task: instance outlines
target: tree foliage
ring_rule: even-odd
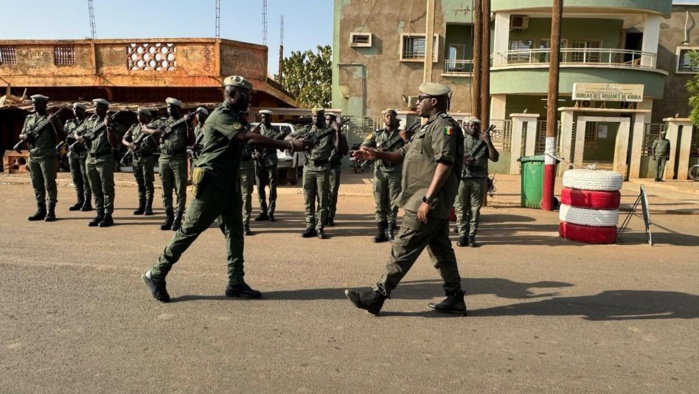
[[[699,125],[699,74],[696,74],[694,78],[686,82],[686,87],[688,91],[691,95],[689,99],[690,113],[690,118],[694,125]],[[692,69],[694,70],[699,68],[699,51],[690,51],[688,55]]]
[[[317,46],[317,54],[310,50],[303,52],[297,51],[293,51],[289,57],[284,58],[282,69],[283,74],[282,83],[282,87],[287,91],[296,97],[299,106],[309,108],[317,106],[326,108],[330,105],[332,94],[332,51],[330,45],[324,46]],[[278,74],[275,79],[279,80]]]

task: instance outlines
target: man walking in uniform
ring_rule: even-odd
[[[660,135],[653,143],[652,147],[653,157],[656,162],[656,171],[655,182],[662,182],[663,180],[665,168],[666,163],[669,158],[671,148],[670,141],[666,138],[666,131],[662,130]]]
[[[467,312],[455,255],[449,239],[449,214],[457,193],[463,158],[463,134],[457,122],[446,114],[449,102],[449,88],[441,84],[426,82],[419,86],[417,113],[428,120],[406,146],[397,151],[387,152],[365,147],[354,154],[361,159],[367,158],[402,163],[403,189],[397,202],[405,211],[400,230],[393,244],[386,271],[372,290],[363,293],[345,289],[346,296],[357,308],[364,309],[375,315],[379,313],[385,300],[406,274],[424,249],[428,249],[431,259],[444,281],[443,287],[447,298],[439,304],[428,304],[430,309],[440,312],[466,315]]]
[[[254,221],[260,221],[267,220],[275,222],[274,214],[276,207],[278,176],[278,164],[277,149],[268,149],[262,149],[255,154],[255,169],[257,188],[260,206],[260,212]],[[273,113],[269,110],[260,110],[261,118],[261,122],[257,128],[261,135],[273,139],[283,139],[285,136],[282,131],[271,123]],[[269,201],[268,203],[265,191],[265,186],[269,186]]]
[[[156,149],[156,145],[151,134],[144,133],[143,129],[151,120],[151,112],[146,108],[138,108],[137,113],[138,119],[138,123],[131,126],[122,139],[122,144],[133,151],[132,158],[132,167],[134,176],[138,186],[138,191],[139,207],[132,213],[135,215],[153,215],[152,207],[154,196],[154,163],[155,165],[154,153]]]
[[[328,207],[328,212],[326,221],[326,225],[331,226],[336,225],[334,220],[337,207],[339,189],[341,182],[341,175],[342,159],[349,151],[347,136],[342,132],[340,123],[337,120],[337,116],[332,113],[328,113],[325,117],[326,127],[331,128],[338,133],[339,139],[338,150],[333,149],[333,152],[330,158],[330,163]]]
[[[330,158],[334,149],[339,151],[339,130],[325,127],[324,108],[312,108],[312,125],[294,131],[288,138],[303,137],[311,141],[316,145],[311,149],[305,152],[305,162],[303,170],[303,186],[305,205],[306,230],[301,234],[304,239],[316,236],[321,239],[326,239],[324,228],[327,218],[329,189]],[[319,201],[317,210],[315,200]]]
[[[242,200],[242,217],[243,231],[244,235],[249,236],[253,234],[250,228],[250,221],[252,213],[252,195],[254,187],[255,177],[255,170],[253,156],[255,147],[247,143],[242,146],[239,170],[239,181]],[[248,108],[239,117],[247,123]],[[258,130],[252,129],[251,133],[259,134]]]
[[[76,190],[77,198],[77,203],[69,207],[69,211],[88,211],[92,209],[91,202],[91,191],[86,167],[87,149],[84,143],[76,143],[77,140],[75,136],[76,133],[80,134],[85,131],[86,119],[86,106],[82,103],[77,102],[73,104],[73,110],[74,118],[67,121],[64,127],[66,134],[66,142],[69,147],[68,156],[71,178]]]
[[[377,233],[373,241],[377,243],[393,241],[398,209],[396,201],[401,191],[402,164],[383,160],[376,160],[374,165],[373,191],[375,202],[375,218],[377,225]],[[365,139],[362,145],[371,148],[375,148],[383,152],[391,152],[398,151],[408,142],[406,134],[399,131],[396,109],[387,109],[383,112],[384,128],[376,130]]]
[[[464,153],[463,169],[457,197],[454,205],[457,222],[457,229],[460,237],[457,242],[457,246],[462,247],[466,246],[477,247],[475,240],[487,181],[488,172],[487,167],[488,159],[496,163],[499,159],[499,155],[491,140],[489,132],[482,132],[480,119],[473,117],[468,117],[465,122]]]
[[[248,106],[251,96],[252,84],[240,76],[231,76],[224,80],[224,103],[212,112],[205,125],[202,153],[193,172],[193,198],[180,229],[176,232],[153,267],[141,276],[154,298],[162,302],[170,302],[165,279],[172,267],[200,234],[207,229],[216,218],[225,237],[228,255],[228,285],[225,290],[225,296],[253,299],[261,297],[261,293],[251,288],[244,280],[244,270],[243,257],[244,240],[241,214],[242,210],[242,201],[238,183],[238,174],[242,148],[249,143],[253,143],[257,146],[298,151],[310,147],[310,143],[301,139],[290,141],[273,140],[257,134],[249,132],[249,125],[240,115]]]
[[[48,96],[38,94],[30,96],[35,112],[26,117],[19,138],[26,142],[29,152],[28,167],[37,205],[37,211],[26,219],[30,221],[44,220],[48,222],[56,220],[55,211],[57,200],[57,192],[56,177],[58,165],[57,159],[56,146],[64,137],[64,131],[63,126],[58,117],[52,116],[47,113]],[[48,210],[46,202],[48,196]]]

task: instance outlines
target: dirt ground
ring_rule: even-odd
[[[302,195],[296,186],[281,188],[276,222],[253,223],[254,236],[246,237],[246,281],[264,293],[261,300],[247,301],[224,298],[226,248],[216,226],[203,233],[168,276],[168,288],[175,301],[165,305],[153,300],[138,276],[152,265],[173,233],[159,230],[163,210],[152,217],[130,215],[137,202],[134,187],[117,187],[115,227],[103,229],[86,226],[94,213],[68,212],[74,193],[70,187],[59,186],[58,222],[50,223],[25,221],[35,208],[30,185],[0,183],[0,393],[201,392],[417,392],[524,392],[691,393],[699,386],[699,222],[694,215],[653,215],[654,247],[647,245],[642,220],[634,217],[626,234],[614,245],[586,245],[558,238],[558,214],[507,206],[484,207],[478,248],[456,248],[470,315],[466,317],[443,316],[427,310],[427,303],[442,299],[441,280],[424,253],[377,317],[356,309],[344,298],[344,288],[368,289],[381,275],[391,245],[373,243],[373,200],[368,196],[342,194],[335,228],[328,228],[328,240],[303,239]]]

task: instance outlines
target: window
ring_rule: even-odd
[[[350,47],[372,47],[372,33],[358,33],[354,32],[350,34]]]
[[[55,46],[54,49],[54,61],[55,65],[71,65],[75,64],[75,60],[74,47],[72,46]]]
[[[14,47],[0,47],[0,64],[15,64],[17,63],[16,58],[17,60],[16,53],[16,48]]]
[[[533,40],[516,40],[510,42],[510,51],[516,51],[508,55],[508,62],[518,63],[523,62],[530,62],[531,50],[533,47]]]
[[[576,51],[570,53],[570,62],[591,63],[597,63],[601,61],[600,55],[600,51],[595,50],[601,48],[601,41],[583,41],[577,40],[572,42],[572,48],[577,49],[582,49],[582,51]]]
[[[539,40],[539,48],[537,48],[541,51],[537,53],[535,57],[539,62],[544,63],[548,63],[550,60],[550,52],[551,42],[550,38],[544,38]],[[562,49],[567,47],[567,40],[561,38],[560,47]]]
[[[175,43],[132,43],[126,46],[127,64],[128,70],[135,71],[174,71],[177,66],[176,59],[177,49]]]
[[[447,47],[447,57],[445,60],[445,72],[459,73],[460,72],[472,72],[472,60],[465,60],[465,44],[449,44]]]
[[[426,42],[424,34],[401,34],[401,61],[424,61],[426,47],[425,49]],[[438,35],[435,34],[433,40],[433,62],[437,62],[438,58]]]
[[[596,141],[597,139],[597,134],[598,126],[597,122],[588,122],[586,123],[585,134],[585,140],[586,142],[591,141]]]
[[[676,73],[691,73],[693,74],[699,72],[699,47],[683,47],[677,49],[677,64]],[[693,65],[692,62],[692,53],[695,52],[697,57],[697,63]]]

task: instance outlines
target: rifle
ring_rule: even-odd
[[[61,107],[59,110],[37,123],[30,130],[26,132],[27,138],[18,142],[13,148],[17,153],[22,153],[20,148],[23,143],[30,141],[34,141],[39,135],[39,131],[41,131],[44,127],[50,123],[53,118],[61,112],[65,108]]]
[[[140,149],[140,144],[147,138],[153,137],[151,136],[153,135],[142,132],[133,142],[134,145],[136,145],[136,148],[134,149],[129,148],[125,155],[122,158],[120,162],[121,165],[126,166],[127,160],[127,158],[129,158],[133,156],[136,151]]]
[[[479,140],[479,143],[471,149],[468,153],[464,155],[464,162],[469,159],[471,163],[478,152],[487,145],[481,140]],[[492,124],[483,132],[488,134],[495,129],[495,125]],[[477,168],[469,164],[468,169],[473,172],[475,172]]]
[[[105,126],[104,122],[100,122],[100,125],[92,129],[88,130],[81,135],[82,139],[88,141],[92,141],[96,137],[97,133],[101,131]],[[125,111],[119,110],[109,117],[110,121],[113,121],[117,115]],[[69,150],[73,150],[80,141],[76,141],[69,146]]]
[[[193,112],[194,113],[190,113],[175,121],[162,128],[161,140],[165,137],[172,133],[173,129],[183,123],[189,121],[190,117],[195,115],[200,112],[200,109],[198,109]]]
[[[83,120],[82,124],[74,129],[66,136],[66,140],[73,139],[77,139],[77,136],[81,135],[84,130],[85,130],[87,122],[86,120]],[[61,141],[56,147],[57,154],[58,153],[60,153],[60,149],[69,142],[65,141]]]
[[[202,149],[201,148],[200,144],[204,137],[204,131],[202,131],[200,135],[196,138],[194,143],[192,147],[187,147],[187,153],[189,157],[193,160],[197,160],[199,157],[199,149]]]

